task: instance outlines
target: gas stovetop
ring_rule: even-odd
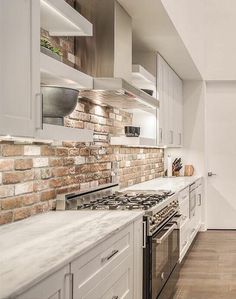
[[[82,202],[76,206],[79,211],[80,210],[88,209],[95,210],[136,210],[134,209],[148,210],[156,206],[174,194],[170,191],[162,190],[157,191],[141,193],[136,191],[135,192],[129,191],[131,192],[116,192],[112,194],[92,199],[87,202]]]
[[[144,210],[145,212],[144,216],[147,223],[147,234],[150,235],[161,225],[167,220],[169,219],[178,212],[178,202],[177,195],[169,190],[143,190],[115,191],[118,186],[117,184],[111,184],[83,192],[69,194],[63,197],[57,199],[57,210],[78,210],[85,211],[92,210],[96,211],[103,210]]]

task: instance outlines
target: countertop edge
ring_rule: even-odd
[[[168,182],[168,180],[174,180],[180,178],[190,179],[192,180],[179,188],[178,188],[173,192],[177,193],[181,192],[183,190],[188,187],[195,182],[200,179],[203,180],[203,175],[195,175],[197,176],[187,177],[163,177],[151,180],[141,183],[132,186],[132,187],[127,187],[120,189],[121,192],[125,192],[131,190],[133,191],[134,190],[135,192],[135,188],[132,190],[132,188],[133,187],[140,185],[144,185],[146,183],[150,183],[148,182],[153,181],[161,179],[167,180],[165,181]],[[142,188],[141,186],[140,189]]]

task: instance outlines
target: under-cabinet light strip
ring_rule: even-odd
[[[52,11],[62,18],[70,24],[75,28],[81,32],[81,33],[85,33],[81,30],[81,28],[76,25],[70,20],[66,17],[60,12],[55,8],[52,6],[47,2],[43,0],[41,0],[41,5],[45,5],[47,7]]]

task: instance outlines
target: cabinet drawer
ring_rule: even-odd
[[[189,200],[189,187],[188,187],[183,190],[179,192],[178,196],[178,200],[180,205],[184,202]]]
[[[103,276],[102,280],[96,285],[91,285],[88,283],[84,284],[78,291],[78,293],[73,296],[77,299],[109,299],[116,298],[129,299],[133,299],[133,271],[132,273],[133,261],[132,256],[128,256],[125,260],[105,276]]]
[[[106,276],[110,274],[113,269],[118,265],[128,256],[132,254],[133,250],[133,224],[132,224],[115,235],[107,240],[103,242],[87,253],[83,255],[75,261],[71,263],[71,270],[74,276],[74,286],[75,292],[79,294],[81,289],[83,289],[85,285],[90,289],[102,281]]]

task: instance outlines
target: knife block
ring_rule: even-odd
[[[192,176],[194,173],[194,167],[191,165],[185,165],[184,174],[184,176]]]
[[[179,177],[180,175],[180,171],[173,171],[173,176]]]

